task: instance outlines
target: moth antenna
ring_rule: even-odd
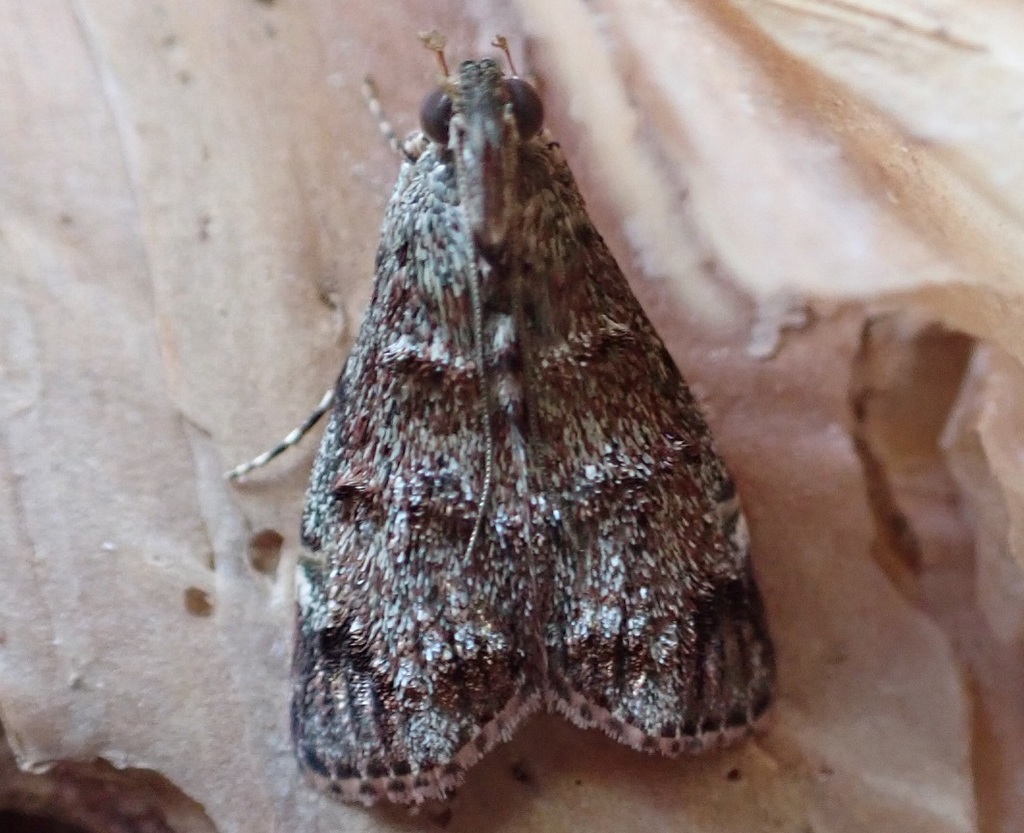
[[[484,483],[478,505],[478,512],[470,538],[465,551],[465,558],[467,562],[473,551],[479,538],[493,487],[493,468],[494,446],[493,431],[485,375],[485,353],[483,339],[483,319],[482,302],[480,296],[480,280],[479,267],[474,264],[473,273],[470,283],[470,290],[476,358],[480,370],[481,386],[481,397],[483,405],[485,453]]]
[[[451,74],[445,58],[444,51],[446,44],[446,37],[436,30],[431,30],[428,32],[420,32],[419,37],[424,46],[435,53],[438,59],[444,77],[448,78]]]
[[[496,35],[492,41],[490,46],[500,49],[504,54],[508,62],[512,77],[519,77],[518,73],[511,55],[507,38],[502,35]]]
[[[403,152],[395,130],[384,112],[375,82],[369,75],[363,79],[362,91],[364,99],[372,115],[377,121],[378,128],[393,152],[399,155]]]

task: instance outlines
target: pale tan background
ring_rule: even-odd
[[[1024,11],[1012,0],[802,2],[626,0],[433,3],[356,0],[6,0],[0,11],[0,714],[19,761],[35,769],[62,758],[157,770],[196,805],[149,792],[147,810],[177,831],[585,830],[590,831],[1015,831],[1024,829],[1024,582],[1021,571],[1024,506],[1024,317],[1021,310],[1024,197]],[[415,33],[434,26],[448,33],[452,60],[480,54],[501,31],[545,94],[549,125],[566,148],[595,218],[705,408],[749,510],[757,565],[779,651],[779,697],[769,728],[733,751],[675,762],[647,757],[544,717],[474,769],[449,814],[368,811],[334,805],[305,788],[295,772],[285,725],[297,519],[315,440],[239,489],[222,482],[221,471],[272,443],[304,416],[336,374],[369,295],[379,220],[397,168],[359,94],[362,75],[372,72],[399,132],[410,129],[436,69]],[[24,809],[45,788],[0,768],[0,801]],[[97,809],[94,830],[129,811]]]

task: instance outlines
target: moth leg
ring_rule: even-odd
[[[225,479],[236,480],[252,471],[265,465],[282,453],[299,443],[303,438],[332,407],[336,390],[332,387],[326,391],[322,399],[311,414],[306,418],[302,424],[287,434],[280,443],[249,461],[237,466],[225,474]]]

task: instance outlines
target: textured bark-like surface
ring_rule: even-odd
[[[451,830],[638,829],[1011,831],[1021,829],[1022,545],[1022,269],[1021,11],[1011,2],[849,5],[519,0],[518,4],[394,2],[216,3],[24,0],[0,7],[0,140],[6,167],[0,191],[0,716],[22,765],[102,758],[117,767],[152,767],[202,807],[217,830],[380,830],[446,823]],[[447,32],[454,60],[481,54],[496,31],[507,35],[541,85],[549,128],[562,144],[590,209],[641,303],[701,402],[749,515],[754,560],[778,653],[779,694],[769,728],[748,745],[675,762],[643,755],[553,717],[539,716],[472,770],[449,812],[419,816],[338,806],[303,784],[289,748],[287,714],[298,520],[314,442],[240,489],[224,484],[220,473],[286,433],[333,382],[368,298],[383,206],[398,170],[359,94],[363,74],[372,73],[399,133],[409,128],[436,69],[414,35],[433,26]],[[799,322],[779,299],[806,300],[808,325],[771,338],[772,325]]]

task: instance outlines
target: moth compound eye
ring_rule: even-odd
[[[513,77],[506,80],[506,88],[509,94],[520,137],[524,139],[531,138],[539,132],[543,125],[544,109],[539,96],[532,86],[523,80]]]
[[[422,130],[430,139],[446,146],[449,138],[449,126],[452,115],[452,100],[442,87],[438,87],[426,96],[421,106],[420,115],[420,122]]]

